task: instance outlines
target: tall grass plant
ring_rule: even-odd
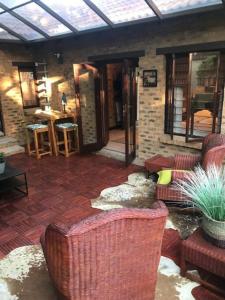
[[[186,172],[185,180],[181,180],[176,184],[176,188],[182,192],[186,196],[192,199],[194,206],[198,208],[208,217],[214,220],[219,221],[225,221],[225,168],[219,168],[212,164],[205,172],[200,166],[196,167],[195,172]]]

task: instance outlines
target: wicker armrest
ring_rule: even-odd
[[[178,182],[180,180],[185,180],[188,173],[189,175],[191,172],[192,171],[182,170],[178,170],[180,171],[173,170],[172,173],[172,182]]]
[[[175,155],[175,162],[174,169],[183,170],[188,170],[193,169],[196,165],[197,164],[201,162],[201,156],[200,154],[188,155],[183,155],[177,154],[179,155]]]

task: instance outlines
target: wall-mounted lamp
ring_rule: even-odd
[[[63,64],[63,57],[62,53],[57,52],[59,53],[54,53],[55,57],[56,56],[58,64]]]

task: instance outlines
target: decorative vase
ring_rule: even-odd
[[[201,228],[202,227],[204,233],[204,237],[210,242],[216,246],[221,248],[225,248],[225,221],[217,221],[205,215],[203,215]]]
[[[3,174],[5,171],[5,162],[1,162],[0,165],[0,174]]]

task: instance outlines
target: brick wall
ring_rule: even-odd
[[[0,45],[0,98],[2,110],[4,126],[6,135],[16,138],[21,144],[24,142],[24,114],[21,93],[20,89],[19,80],[18,68],[13,66],[11,62],[23,62],[32,61],[32,57],[31,52],[27,50],[24,46],[8,44],[9,45]]]
[[[88,61],[88,56],[141,50],[145,50],[145,56],[140,58],[139,64],[140,76],[142,76],[142,71],[146,69],[158,69],[158,84],[157,88],[142,88],[142,78],[139,78],[139,121],[138,139],[139,143],[138,156],[142,160],[156,153],[169,154],[173,154],[176,152],[188,152],[196,151],[185,144],[183,138],[177,137],[172,143],[168,136],[164,134],[165,80],[165,56],[156,56],[156,48],[208,42],[221,41],[225,41],[225,12],[221,10],[214,13],[207,13],[200,15],[186,16],[181,18],[168,20],[164,22],[152,23],[145,24],[95,33],[64,39],[44,43],[34,46],[32,51],[36,61],[46,60],[48,67],[50,87],[50,94],[53,108],[58,109],[61,107],[61,98],[62,92],[66,93],[69,102],[68,106],[70,110],[75,110],[75,98],[73,68],[74,64]],[[65,61],[62,65],[58,64],[55,53],[62,53]],[[222,132],[225,132],[225,113],[223,119]]]

